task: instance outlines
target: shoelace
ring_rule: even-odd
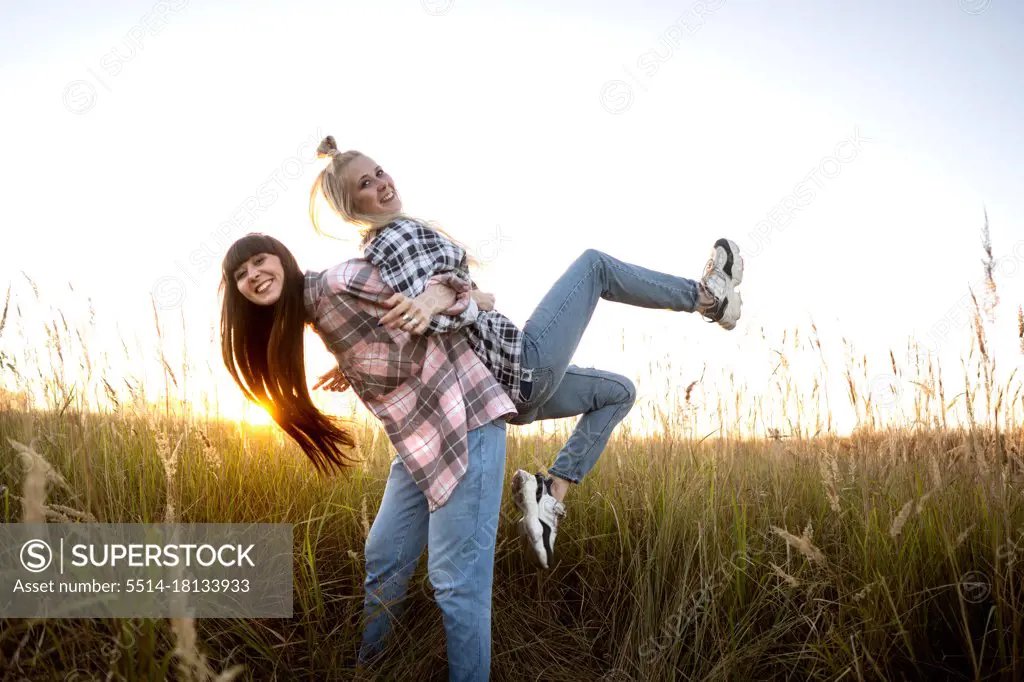
[[[715,268],[715,259],[716,258],[712,257],[707,260],[703,274],[706,278]]]

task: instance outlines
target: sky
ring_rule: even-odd
[[[643,378],[653,364],[673,366],[672,387],[735,370],[757,391],[766,388],[764,341],[814,321],[837,354],[845,335],[862,352],[882,359],[915,337],[957,366],[970,332],[961,305],[982,274],[980,233],[987,210],[1001,300],[992,339],[1006,372],[1020,364],[1015,313],[1024,296],[1024,195],[1021,191],[1024,99],[1024,6],[1006,0],[759,2],[740,0],[685,2],[522,2],[511,5],[473,0],[407,0],[280,3],[205,0],[7,3],[0,11],[0,94],[3,104],[0,218],[7,248],[0,250],[0,284],[11,283],[17,301],[32,300],[23,272],[36,282],[45,301],[65,311],[95,309],[97,348],[119,352],[123,341],[154,363],[153,303],[157,305],[168,354],[186,344],[231,413],[239,399],[210,343],[218,317],[219,264],[228,243],[251,230],[273,234],[290,247],[304,269],[323,269],[357,254],[353,240],[331,241],[314,235],[306,212],[310,185],[323,164],[312,153],[324,134],[370,155],[392,174],[409,212],[440,222],[483,262],[476,281],[496,295],[498,309],[520,324],[563,270],[588,246],[645,267],[697,279],[715,238],[732,237],[747,256],[740,327],[728,333],[693,316],[601,303],[575,360],[635,377],[642,399],[661,400],[665,386]],[[307,343],[310,376],[330,368],[332,360],[313,337]],[[0,344],[37,344],[40,331],[27,320],[23,337],[0,337]]]

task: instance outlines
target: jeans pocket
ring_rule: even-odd
[[[530,377],[531,385],[529,398],[520,405],[520,413],[532,411],[546,400],[550,391],[553,372],[550,367],[534,369],[524,369],[524,376]]]

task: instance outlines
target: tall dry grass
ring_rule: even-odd
[[[922,430],[757,442],[618,440],[600,466],[571,498],[573,512],[560,536],[560,565],[541,575],[526,564],[514,539],[514,508],[506,498],[499,528],[494,599],[494,679],[598,679],[615,671],[616,679],[834,679],[846,671],[850,679],[913,679],[958,674],[965,678],[1018,679],[1021,641],[1020,551],[1024,550],[1024,517],[1019,500],[1021,434],[1002,440],[1012,459],[1002,460],[992,434]],[[295,524],[295,617],[290,620],[198,620],[188,624],[148,621],[129,626],[121,621],[5,623],[0,645],[7,667],[20,643],[19,675],[38,680],[75,668],[121,674],[127,679],[191,679],[177,666],[205,660],[210,669],[246,666],[237,679],[352,679],[361,610],[362,544],[381,497],[389,456],[383,445],[369,454],[370,466],[336,481],[313,476],[294,450],[266,432],[249,433],[244,451],[231,424],[222,424],[204,434],[225,457],[222,471],[213,470],[199,434],[182,439],[178,469],[178,520],[185,522],[291,522]],[[99,520],[122,522],[164,522],[167,484],[159,449],[141,421],[135,449],[113,451],[111,432],[124,426],[95,415],[70,428],[51,414],[35,414],[36,429],[56,435],[47,455],[68,480],[69,490],[52,488],[46,504],[78,504]],[[377,679],[444,679],[443,629],[421,566],[412,581],[412,605]],[[510,438],[509,470],[551,447],[543,438]],[[818,471],[822,457],[835,457],[838,510]],[[112,669],[100,653],[130,638]],[[5,499],[2,509],[7,521],[21,521],[22,507]],[[81,443],[102,465],[87,465],[72,443]],[[0,431],[16,434],[20,424],[3,418]],[[942,471],[942,484],[935,487],[935,466]]]
[[[648,385],[675,399],[636,406],[652,429],[645,436],[620,428],[598,466],[568,499],[571,510],[559,534],[559,564],[539,574],[522,556],[513,530],[517,515],[509,496],[503,501],[495,563],[492,680],[737,680],[1024,679],[1021,553],[1024,549],[1022,385],[1015,369],[1003,380],[991,350],[992,318],[999,304],[994,287],[975,300],[970,344],[957,368],[941,365],[917,344],[873,358],[844,338],[845,366],[829,364],[817,326],[748,340],[771,364],[770,380],[759,388],[727,373],[717,396],[706,393],[707,377],[675,375],[669,361],[652,364]],[[107,361],[88,354],[89,324],[77,327],[61,313],[47,324],[47,346],[0,351],[6,389],[0,398],[0,466],[2,521],[294,523],[294,617],[290,619],[3,621],[0,630],[1,679],[58,680],[77,670],[101,679],[354,680],[362,605],[363,543],[379,505],[392,453],[386,438],[371,426],[362,427],[364,465],[336,478],[319,478],[278,430],[217,420],[182,400],[193,365],[175,366],[160,347],[161,377],[114,375]],[[382,663],[363,679],[445,679],[444,630],[421,564],[410,585],[411,604]],[[530,433],[509,429],[507,471],[547,466],[571,425],[562,423]],[[857,427],[849,436],[836,433],[834,411],[843,404],[854,411]],[[8,292],[0,325],[18,324],[19,305]],[[161,400],[146,399],[145,382],[163,382]],[[711,413],[720,427],[710,436],[698,417]],[[1024,343],[1024,312],[1017,308],[1019,342]],[[52,360],[51,373],[39,375],[40,358]],[[841,376],[845,395],[829,390]]]

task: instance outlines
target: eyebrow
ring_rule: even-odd
[[[232,274],[236,277],[242,272],[244,271],[244,267],[251,259],[256,256],[252,256],[248,259],[247,259],[238,265]]]
[[[360,183],[364,178],[368,178],[369,176],[370,175],[364,173],[359,179]],[[374,170],[374,172],[381,170],[381,166],[378,165]]]

